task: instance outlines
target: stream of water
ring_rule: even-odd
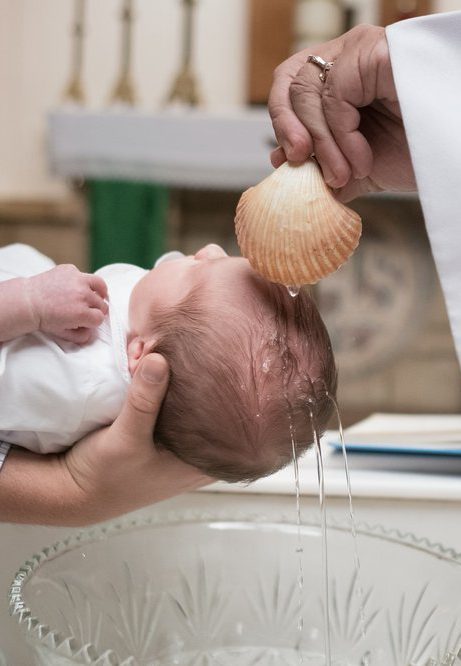
[[[324,611],[324,628],[325,666],[332,666],[331,647],[330,612],[329,576],[328,537],[325,486],[325,471],[320,438],[318,432],[313,411],[311,406],[309,411],[314,434],[314,440],[316,453],[318,484],[319,488],[320,522],[322,541],[322,591]],[[299,466],[296,448],[296,440],[291,415],[288,406],[290,434],[292,449],[295,486],[297,527],[297,545],[296,550],[299,559],[298,570],[298,588],[299,592],[298,609],[298,626],[299,636],[298,643],[299,663],[303,663],[304,659],[301,648],[302,635],[304,624],[303,612],[304,598],[304,574],[302,537],[301,494]],[[348,503],[351,533],[353,541],[355,576],[359,605],[360,628],[362,640],[366,638],[366,622],[364,608],[364,595],[361,580],[361,567],[357,541],[357,531],[355,515],[353,504],[349,468],[343,428],[338,405],[334,397],[328,394],[336,413],[343,456],[348,498]],[[294,298],[298,296],[300,288],[295,286],[288,286],[288,293]]]

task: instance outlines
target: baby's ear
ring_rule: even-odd
[[[143,357],[155,350],[155,341],[151,339],[147,340],[144,339],[139,336],[134,336],[128,343],[127,347],[128,365],[131,376],[133,376],[139,363]]]

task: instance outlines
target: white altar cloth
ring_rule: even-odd
[[[265,109],[240,109],[218,113],[201,110],[167,111],[148,113],[127,109],[92,112],[74,106],[51,112],[48,119],[48,143],[51,168],[58,175],[70,178],[119,179],[152,182],[175,187],[234,190],[244,189],[255,184],[271,173],[270,152],[274,145],[274,137],[269,115]]]

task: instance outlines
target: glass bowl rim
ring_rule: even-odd
[[[45,562],[50,561],[78,547],[127,532],[153,527],[163,527],[184,524],[219,523],[248,523],[272,525],[289,525],[297,528],[297,521],[283,513],[277,515],[246,512],[179,510],[164,512],[153,511],[148,515],[134,518],[124,517],[99,525],[93,526],[79,530],[43,549],[26,560],[16,573],[8,591],[9,612],[25,630],[26,635],[42,646],[53,650],[59,655],[83,664],[92,664],[96,666],[136,666],[136,660],[131,656],[123,660],[111,649],[100,653],[92,643],[82,645],[73,636],[64,636],[41,622],[26,605],[23,596],[23,586]],[[461,552],[424,537],[419,537],[411,532],[360,521],[356,525],[357,534],[399,544],[457,564],[461,566]],[[328,529],[339,531],[351,531],[351,522],[328,518]],[[301,527],[320,527],[319,517],[306,516],[301,521]]]

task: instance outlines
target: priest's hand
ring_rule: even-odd
[[[416,189],[415,180],[392,72],[388,46],[384,29],[374,26],[358,26],[335,40],[309,48],[292,56],[276,69],[269,101],[269,109],[279,146],[272,154],[272,164],[277,167],[287,160],[295,163],[305,161],[313,152],[320,165],[327,183],[336,190],[339,199],[346,201],[367,192],[387,190],[396,191],[410,191]],[[320,81],[321,68],[306,60],[309,54],[315,54],[334,64],[327,73],[325,82]]]

